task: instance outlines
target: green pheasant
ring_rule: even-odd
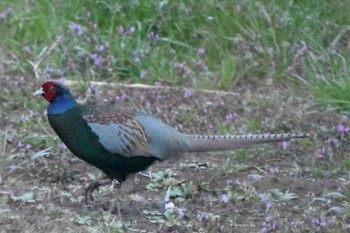
[[[86,190],[86,199],[91,195],[93,190],[101,185],[109,184],[111,180],[117,180],[120,184],[127,179],[127,175],[145,170],[157,160],[161,161],[188,152],[221,151],[247,147],[256,144],[286,141],[295,138],[306,138],[308,134],[269,134],[247,135],[198,135],[181,133],[154,116],[137,111],[129,112],[116,107],[106,106],[87,106],[78,104],[67,88],[59,82],[45,82],[42,87],[34,94],[41,95],[50,103],[47,110],[49,123],[60,138],[64,142],[71,152],[81,159],[103,171],[110,179],[93,182]]]

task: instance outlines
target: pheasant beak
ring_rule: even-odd
[[[39,95],[41,95],[45,93],[42,89],[41,87],[40,89],[39,89],[33,93],[34,96]]]

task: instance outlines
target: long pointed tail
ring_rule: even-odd
[[[278,142],[283,141],[288,141],[295,138],[305,138],[311,136],[308,134],[300,134],[289,133],[285,134],[255,134],[241,135],[213,135],[215,136],[207,135],[187,135],[186,146],[185,152],[195,152],[216,151],[233,150],[235,149],[248,147],[252,145],[266,143]]]

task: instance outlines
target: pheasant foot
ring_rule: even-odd
[[[100,180],[98,180],[91,183],[89,185],[85,190],[85,203],[88,204],[90,198],[91,202],[93,200],[93,196],[92,195],[93,191],[101,186],[110,185],[112,184],[115,188],[116,187],[120,186],[120,182],[118,180],[102,179]]]

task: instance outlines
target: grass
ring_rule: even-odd
[[[0,12],[4,12],[0,29],[3,33],[0,44],[10,55],[6,62],[6,72],[28,75],[33,72],[33,67],[29,64],[39,62],[42,54],[62,35],[61,40],[39,65],[35,73],[40,77],[58,78],[65,75],[72,79],[87,82],[91,80],[140,82],[152,84],[157,81],[200,88],[210,88],[231,89],[239,80],[253,78],[263,79],[270,78],[284,82],[292,80],[301,80],[314,95],[322,108],[329,106],[340,111],[348,109],[349,95],[348,68],[349,54],[346,48],[346,42],[349,35],[347,12],[350,8],[350,3],[342,1],[331,2],[312,0],[307,2],[297,1],[257,1],[241,0],[234,3],[230,1],[180,1],[175,3],[161,0],[155,1],[70,1],[13,1],[5,0],[0,3]]]

